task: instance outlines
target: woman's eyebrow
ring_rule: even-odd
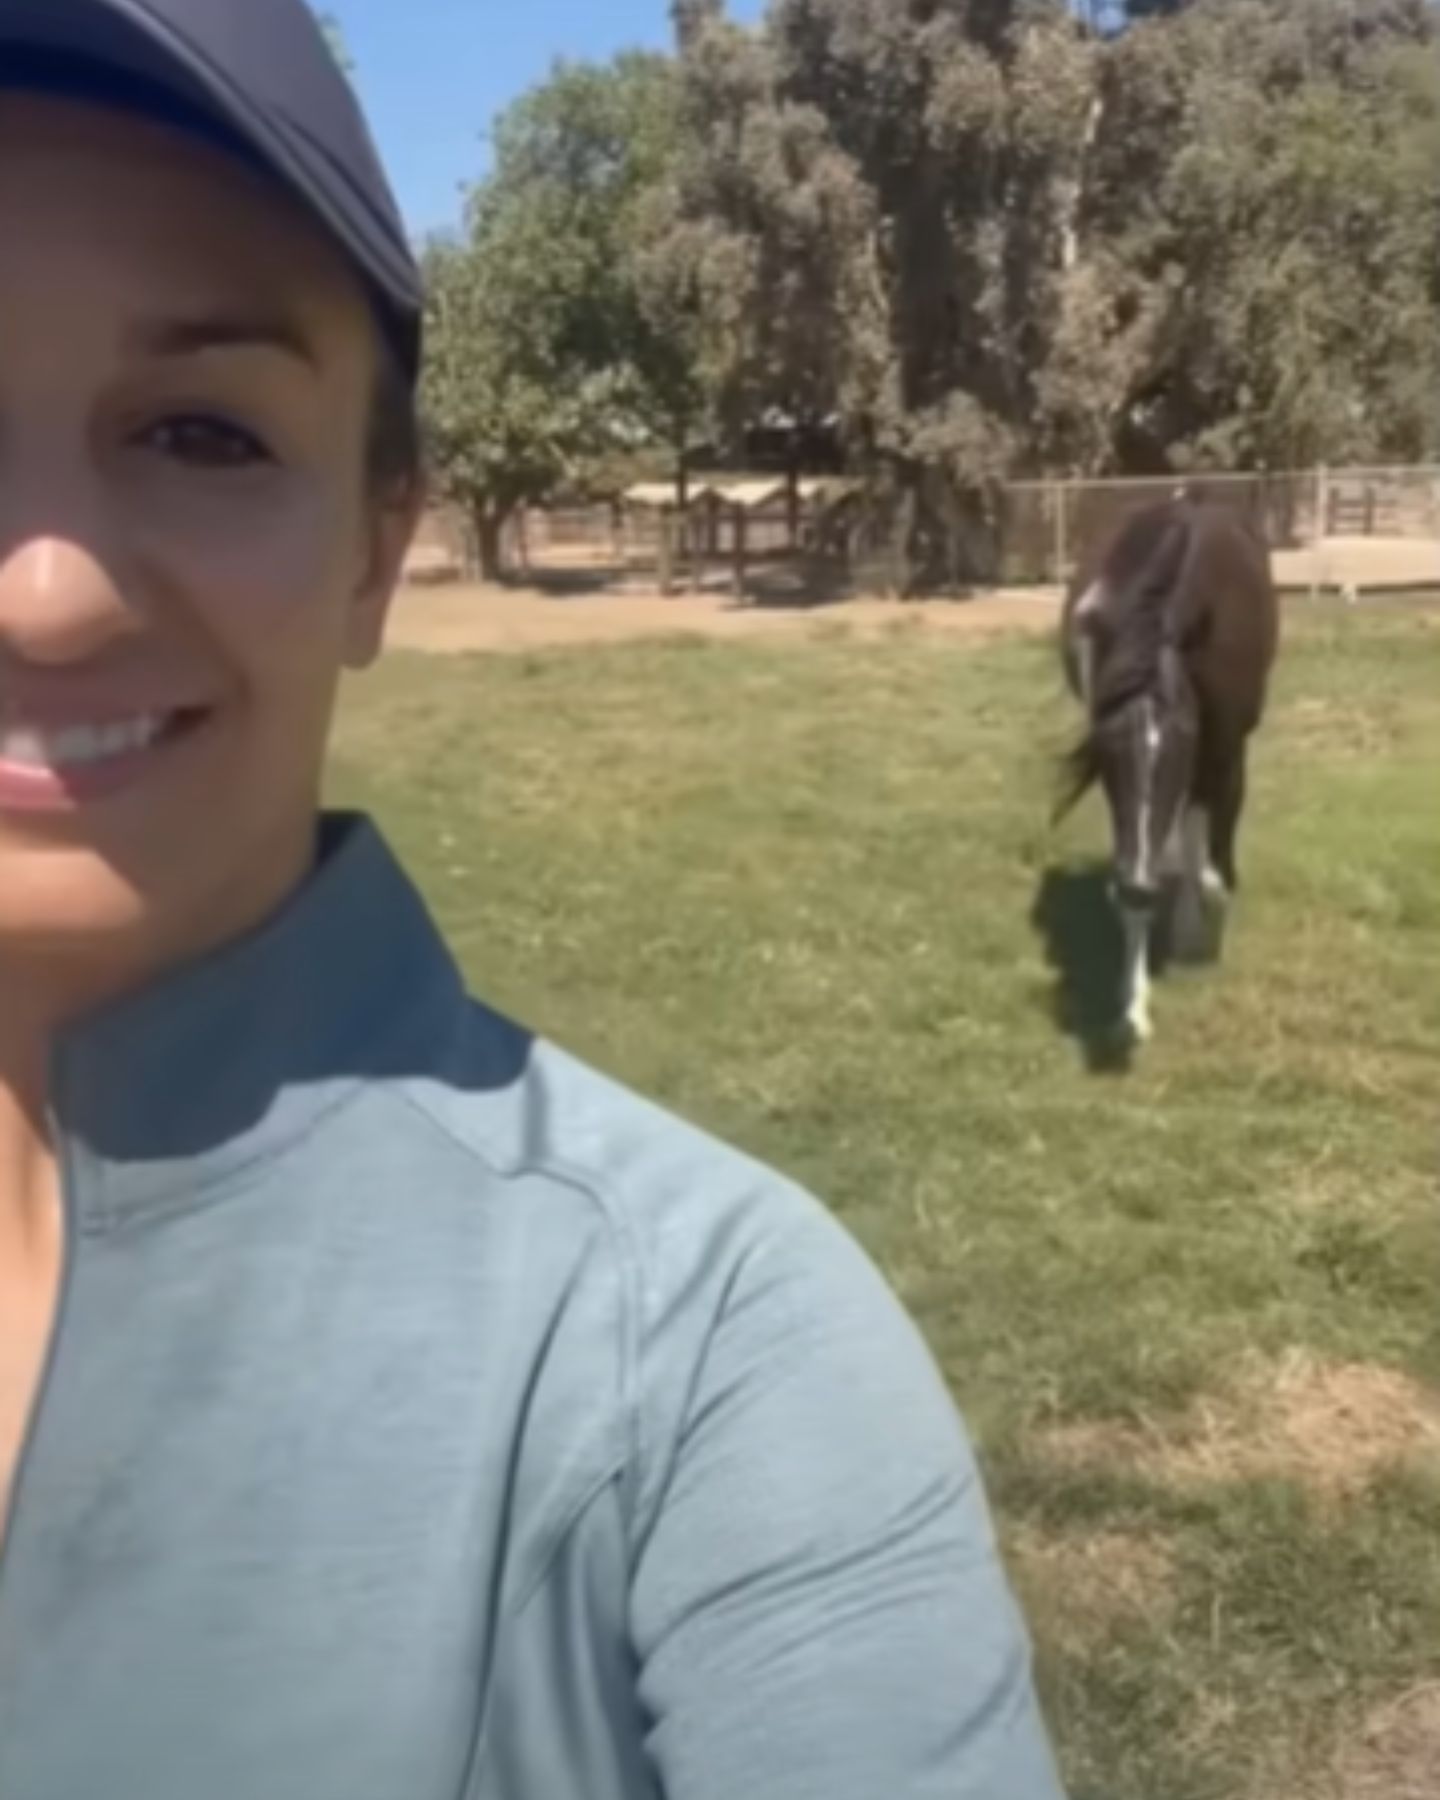
[[[146,356],[169,358],[195,356],[215,351],[260,349],[278,351],[316,370],[321,362],[314,341],[296,322],[280,314],[248,313],[219,313],[145,321],[128,334],[133,347]]]

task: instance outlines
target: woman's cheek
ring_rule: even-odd
[[[166,567],[172,591],[182,593],[196,620],[224,641],[251,640],[259,649],[279,636],[288,643],[297,636],[326,635],[332,613],[342,600],[356,519],[344,495],[325,482],[265,471],[265,479],[237,476],[228,492],[220,483],[176,482],[152,495],[144,529],[150,558]]]

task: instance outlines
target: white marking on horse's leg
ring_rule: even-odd
[[[1149,911],[1123,907],[1122,913],[1125,941],[1125,961],[1124,1010],[1126,1023],[1136,1039],[1143,1042],[1151,1037],[1149,954],[1151,919]]]
[[[1180,826],[1181,848],[1181,868],[1170,917],[1170,948],[1178,962],[1199,963],[1211,960],[1215,904],[1210,886],[1215,872],[1210,868],[1209,819],[1207,808],[1192,804],[1187,806]]]
[[[1209,811],[1201,806],[1193,805],[1188,808],[1184,823],[1184,855],[1183,870],[1186,880],[1194,883],[1210,900],[1221,901],[1228,899],[1228,890],[1223,878],[1214,865],[1211,852]]]

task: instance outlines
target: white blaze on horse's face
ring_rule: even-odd
[[[1174,873],[1179,860],[1181,827],[1193,777],[1195,730],[1193,716],[1186,707],[1158,695],[1142,694],[1101,721],[1095,730],[1099,771],[1111,808],[1114,843],[1114,873],[1119,892],[1139,905],[1154,903],[1168,874]]]
[[[1156,773],[1163,739],[1156,704],[1153,699],[1147,697],[1140,703],[1137,727],[1139,741],[1137,755],[1139,772],[1138,793],[1137,840],[1133,881],[1136,888],[1147,889],[1153,885],[1155,877],[1155,846],[1152,839],[1154,816]]]
[[[1147,696],[1136,709],[1138,784],[1135,856],[1128,883],[1135,892],[1148,892],[1156,882],[1155,844],[1153,840],[1156,778],[1163,738],[1156,702]],[[1137,1042],[1147,1042],[1152,1034],[1150,1007],[1151,984],[1149,966],[1153,908],[1132,902],[1121,905],[1125,944],[1125,1015],[1128,1028]]]

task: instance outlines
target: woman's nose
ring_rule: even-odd
[[[54,395],[47,408],[32,394],[27,407],[9,406],[0,437],[0,659],[60,667],[93,659],[117,642],[143,631],[145,623],[132,572],[126,573],[123,514],[117,511],[105,473],[97,465],[83,420]]]
[[[37,666],[59,667],[94,660],[119,641],[136,635],[144,624],[134,605],[127,600],[115,572],[100,549],[53,532],[6,540],[0,532],[0,657]]]

